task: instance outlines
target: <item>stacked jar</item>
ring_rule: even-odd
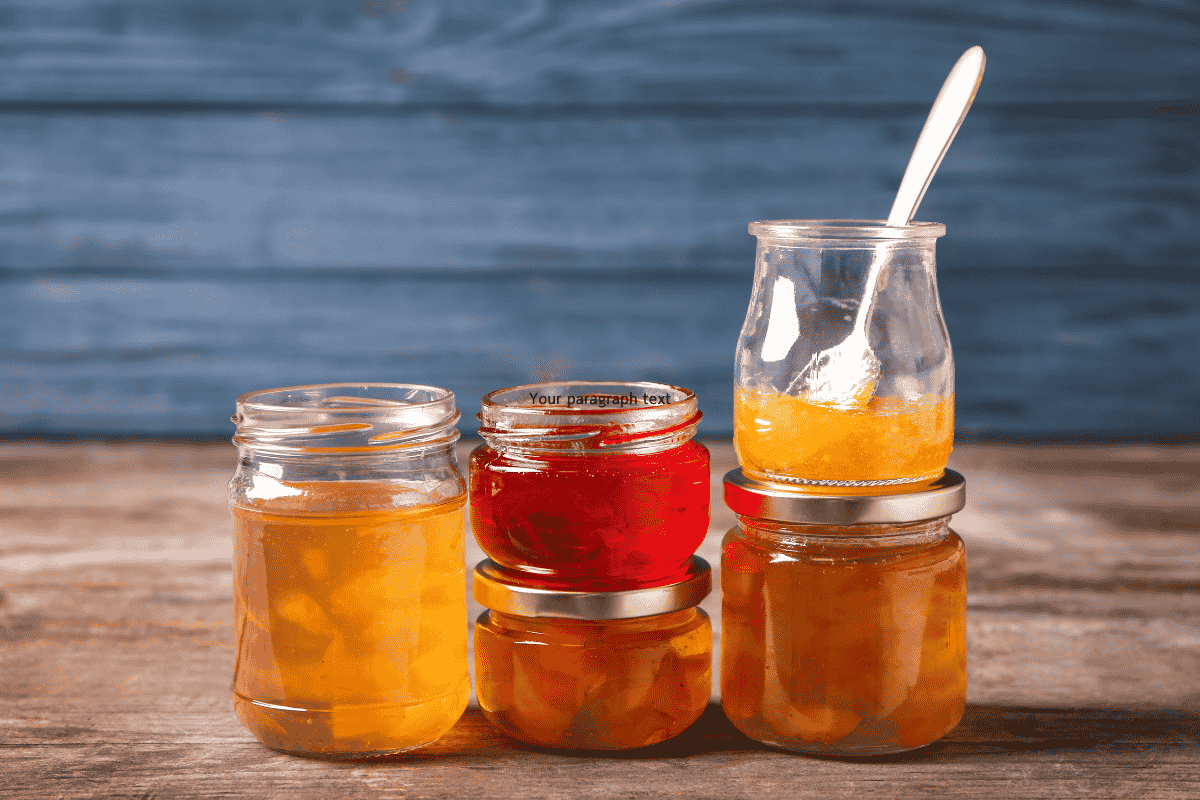
[[[503,732],[530,744],[553,748],[621,750],[658,743],[683,731],[703,713],[711,693],[711,623],[699,605],[712,586],[709,566],[694,554],[706,535],[709,519],[709,454],[693,437],[700,417],[694,393],[665,383],[542,383],[499,390],[482,398],[480,433],[485,442],[470,457],[471,522],[477,540],[489,558],[475,568],[474,595],[486,609],[475,627],[476,689],[483,714]]]
[[[741,467],[725,476],[725,499],[740,521],[724,540],[722,564],[722,705],[731,721],[748,736],[779,747],[830,755],[868,755],[902,751],[929,744],[956,726],[965,705],[965,562],[962,542],[948,526],[949,517],[965,504],[965,480],[946,466],[953,440],[954,366],[936,289],[934,250],[944,225],[916,222],[899,228],[864,220],[784,220],[751,223],[749,231],[758,237],[755,286],[738,347],[735,376],[735,447]]]

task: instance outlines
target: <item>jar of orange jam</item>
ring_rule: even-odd
[[[622,750],[655,744],[681,733],[703,714],[711,695],[712,630],[708,616],[698,606],[712,587],[709,564],[693,556],[681,581],[656,587],[607,592],[549,590],[518,582],[489,559],[479,564],[474,573],[474,595],[487,609],[475,627],[476,690],[483,713],[499,730],[520,741],[547,748]]]
[[[934,248],[946,226],[926,221],[895,227],[873,220],[770,220],[751,223],[748,230],[758,238],[754,289],[738,343],[735,368],[734,445],[745,475],[760,480],[854,490],[864,487],[913,485],[936,478],[947,465],[954,433],[954,362],[938,298]],[[849,338],[865,301],[867,310],[861,323],[878,370],[865,370],[853,355],[819,366],[824,356]],[[868,273],[882,259],[882,271],[868,301]],[[821,380],[821,374],[858,380]]]
[[[834,496],[755,482],[736,469],[725,477],[725,500],[741,521],[723,540],[721,704],[730,721],[747,736],[767,744],[807,753],[833,755],[876,755],[910,750],[936,741],[957,725],[966,705],[966,573],[963,541],[948,527],[949,516],[965,505],[965,481],[952,470],[914,492],[881,496]]]
[[[233,687],[234,708],[242,723],[269,748],[291,753],[351,757],[394,753],[428,744],[445,734],[463,713],[469,697],[464,540],[466,490],[453,453],[458,415],[452,392],[432,387],[401,384],[330,384],[254,392],[238,398],[235,439],[241,461],[229,485],[233,517],[236,660]]]

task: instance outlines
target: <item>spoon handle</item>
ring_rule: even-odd
[[[961,125],[974,99],[982,78],[986,61],[985,53],[981,47],[975,46],[966,51],[951,70],[934,103],[919,137],[903,177],[887,221],[887,226],[903,226],[912,220],[931,180]]]

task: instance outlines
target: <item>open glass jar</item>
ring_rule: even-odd
[[[454,451],[458,415],[452,393],[440,388],[402,384],[329,384],[254,392],[238,398],[235,441],[241,459],[229,486],[233,516],[236,655],[233,695],[238,718],[267,746],[284,752],[349,757],[393,753],[430,743],[454,726],[469,698],[464,548],[465,483],[457,468]]]
[[[679,734],[700,717],[710,700],[712,633],[709,617],[698,606],[712,588],[709,564],[695,556],[680,580],[663,586],[611,592],[559,591],[516,582],[493,562],[484,560],[474,571],[474,597],[489,610],[479,617],[475,631],[476,688],[481,709],[492,724],[517,740],[549,748],[622,750],[654,744]]]
[[[915,483],[936,478],[946,466],[953,439],[954,370],[952,353],[937,293],[934,252],[937,238],[945,234],[945,225],[921,221],[897,228],[870,220],[776,220],[750,223],[749,231],[758,237],[754,289],[737,348],[735,375],[735,448],[746,475],[759,479],[847,489]],[[869,345],[879,363],[878,380],[851,400],[836,402],[806,394],[802,374],[815,356],[843,342],[854,327],[872,260],[886,259],[866,326]]]
[[[966,487],[962,476],[951,470],[922,491],[884,496],[839,497],[755,482],[736,469],[725,477],[725,500],[740,520],[722,543],[722,706],[728,718],[740,731],[761,742],[803,752],[830,755],[873,755],[898,752],[929,744],[953,729],[964,712],[966,687],[966,568],[963,542],[948,526],[949,516],[963,507]]]
[[[703,541],[709,522],[709,453],[693,436],[701,417],[694,392],[677,387],[649,382],[576,382],[536,384],[494,391],[482,399],[480,434],[485,441],[470,457],[471,528],[485,553],[516,579],[551,588],[602,591],[666,584],[685,574],[691,556]]]

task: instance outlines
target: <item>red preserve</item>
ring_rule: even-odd
[[[495,391],[483,397],[480,434],[486,441],[470,455],[471,526],[481,547],[502,569],[518,573],[521,579],[550,588],[610,591],[669,583],[684,578],[691,556],[703,541],[709,522],[709,454],[705,447],[692,439],[701,416],[695,395],[687,389],[651,382],[577,382],[534,384]]]

